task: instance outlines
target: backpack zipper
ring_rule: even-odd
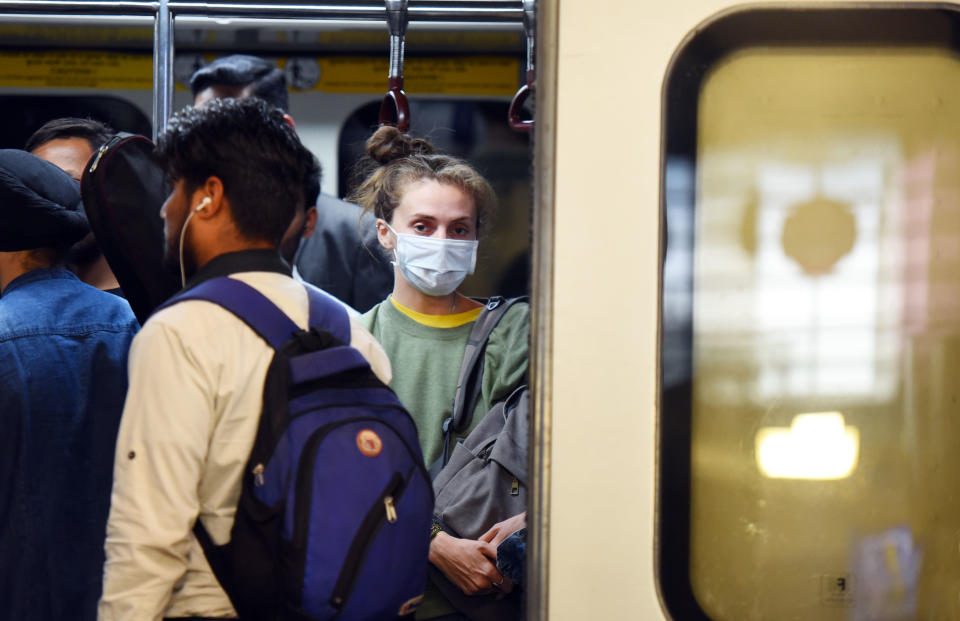
[[[115,141],[112,140],[104,144],[99,147],[97,155],[90,168],[89,171],[91,173],[95,172],[101,159],[104,154],[110,147]]]
[[[395,523],[398,518],[393,496],[386,496],[383,502],[384,502],[386,518],[389,523]]]
[[[388,484],[367,513],[352,541],[330,598],[330,605],[339,610],[344,607],[354,588],[361,567],[377,534],[385,522],[392,524],[398,520],[396,505],[403,493],[409,479],[405,480],[400,472],[395,472]]]
[[[102,157],[106,154],[107,151],[116,146],[127,139],[135,136],[136,135],[121,132],[120,133],[104,144],[99,147],[97,154],[88,171],[90,174],[94,173],[97,169]]]

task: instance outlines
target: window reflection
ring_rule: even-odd
[[[881,303],[884,285],[898,286],[890,274],[884,274],[882,262],[897,266],[891,242],[899,233],[890,226],[883,228],[881,222],[889,222],[890,205],[883,205],[888,182],[884,173],[899,161],[898,149],[881,141],[864,141],[863,151],[874,151],[883,155],[811,166],[782,163],[761,164],[758,169],[758,219],[754,310],[759,339],[756,349],[760,371],[755,392],[756,398],[763,400],[786,395],[864,397],[886,401],[894,391],[897,352],[896,334],[891,328],[899,323],[900,307]]]
[[[679,160],[666,163],[668,231],[663,293],[664,387],[691,385],[690,581],[699,605],[715,620],[839,620],[875,618],[877,602],[899,601],[895,618],[960,619],[960,536],[956,530],[960,499],[954,492],[953,473],[959,470],[960,318],[960,58],[945,50],[892,48],[877,50],[745,50],[723,60],[705,79],[699,95],[696,165]]]
[[[763,427],[756,434],[756,454],[757,464],[764,476],[775,478],[826,480],[841,479],[850,476],[857,464],[859,445],[859,430],[852,426],[846,426],[842,412],[822,412],[796,415],[789,427]]]
[[[773,398],[804,397],[866,398],[883,402],[895,392],[899,362],[898,328],[902,318],[900,273],[901,248],[897,214],[900,202],[889,199],[897,192],[889,173],[903,161],[895,140],[849,135],[825,151],[848,150],[852,155],[835,161],[811,162],[791,155],[791,144],[779,144],[782,154],[771,156],[769,147],[729,152],[716,150],[704,155],[703,170],[750,171],[727,180],[700,201],[706,206],[727,204],[726,213],[713,215],[703,212],[698,224],[696,332],[704,357],[742,351],[743,363],[756,370],[748,384],[732,392],[723,389],[723,373],[716,375],[720,397],[728,394],[738,401],[746,390],[751,400],[762,404]],[[740,223],[729,217],[736,212]]]
[[[691,162],[676,157],[668,161],[665,168],[665,200],[669,225],[666,231],[666,244],[667,250],[664,264],[663,317],[664,345],[663,382],[666,387],[672,387],[688,381],[692,354],[692,344],[688,329],[691,321],[693,304],[693,282],[692,265],[694,216],[692,201],[694,185],[694,171]]]

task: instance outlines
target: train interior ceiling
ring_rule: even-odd
[[[529,134],[512,132],[506,120],[510,101],[522,82],[525,59],[524,32],[521,23],[457,23],[410,21],[407,28],[403,73],[410,109],[410,134],[428,139],[443,151],[467,158],[491,181],[499,200],[493,227],[483,236],[477,270],[464,285],[466,294],[478,296],[527,294],[529,285],[530,220],[532,152]],[[192,103],[188,77],[199,67],[220,56],[239,53],[263,56],[285,71],[290,97],[290,112],[302,141],[321,160],[323,192],[342,197],[349,193],[353,170],[363,151],[363,143],[377,126],[380,103],[387,88],[390,36],[382,20],[327,19],[309,20],[213,17],[184,14],[173,19],[174,50],[172,112]],[[0,113],[6,121],[0,128],[0,148],[22,148],[27,137],[47,120],[65,116],[91,117],[122,131],[152,136],[154,23],[151,16],[34,16],[0,15]],[[523,118],[532,118],[532,98],[522,112]]]

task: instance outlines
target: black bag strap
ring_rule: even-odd
[[[433,476],[448,462],[452,446],[452,438],[468,429],[472,422],[474,410],[481,391],[484,368],[484,354],[487,341],[501,319],[514,304],[527,300],[526,296],[505,299],[501,296],[494,296],[489,299],[474,324],[468,339],[458,378],[450,417],[443,421],[443,450],[440,464],[436,464],[430,469]]]

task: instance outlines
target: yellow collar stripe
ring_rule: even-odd
[[[424,314],[408,308],[400,304],[391,296],[390,301],[396,309],[416,322],[429,327],[440,328],[455,328],[466,324],[476,320],[481,312],[483,307],[456,314],[440,315]]]

